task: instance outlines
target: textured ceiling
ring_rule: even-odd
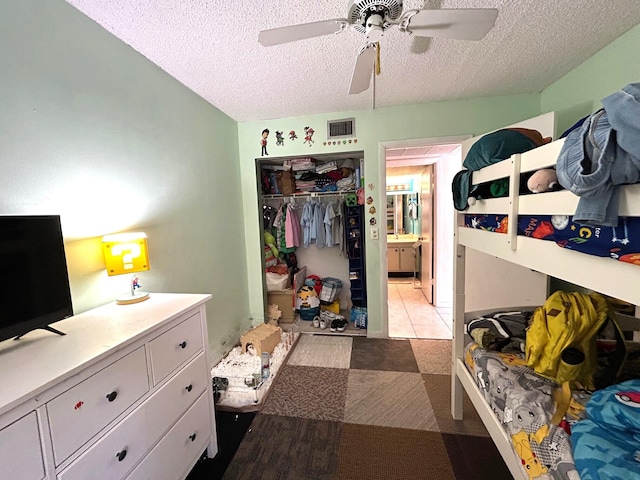
[[[387,31],[381,41],[381,74],[375,80],[375,87],[357,95],[347,95],[356,55],[366,38],[351,28],[343,33],[266,48],[256,41],[260,30],[300,23],[347,17],[348,0],[285,1],[226,0],[66,0],[71,4],[236,121],[245,121],[374,108],[425,102],[521,93],[537,93],[594,54],[617,37],[640,22],[640,0],[404,0],[404,9],[425,8],[497,8],[499,12],[495,28],[480,42],[413,38],[394,28]]]

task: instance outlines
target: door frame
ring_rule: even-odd
[[[381,195],[386,195],[386,191],[387,183],[386,150],[391,148],[414,147],[448,144],[461,144],[466,140],[472,138],[472,134],[441,137],[433,137],[414,139],[384,141],[378,142],[378,159],[380,167],[380,189]],[[381,276],[388,280],[387,261],[387,239],[386,234],[380,236],[381,270]],[[382,333],[385,338],[389,338],[389,314],[388,307],[382,310]],[[388,305],[388,283],[386,280],[381,283],[381,289],[380,293],[383,301],[383,305]],[[438,258],[435,254],[438,245],[434,242],[432,247],[434,252],[433,259],[433,267],[434,269]],[[434,213],[435,224],[432,233],[435,241],[435,233],[437,226],[437,217]],[[438,185],[436,184],[432,193],[433,196]],[[384,203],[386,206],[386,197]]]

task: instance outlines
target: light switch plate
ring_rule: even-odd
[[[371,227],[370,230],[371,239],[376,240],[380,239],[379,238],[379,231],[378,227]]]

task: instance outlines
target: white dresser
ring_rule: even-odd
[[[54,327],[67,334],[60,336],[41,330],[32,331],[20,339],[0,342],[0,480],[116,480],[120,479],[173,480],[184,479],[206,449],[209,458],[217,453],[215,421],[210,369],[208,365],[208,342],[205,304],[212,296],[195,294],[152,294],[148,301],[130,305],[110,304],[56,323]]]

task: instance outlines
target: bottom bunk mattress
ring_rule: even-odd
[[[521,462],[525,477],[542,480],[551,479],[579,479],[573,457],[569,432],[572,424],[584,417],[584,406],[590,397],[587,393],[564,390],[554,382],[538,375],[525,365],[524,359],[519,355],[486,350],[475,343],[470,343],[465,349],[465,362],[484,398],[512,441],[513,450]]]
[[[533,238],[553,241],[561,247],[601,257],[608,257],[625,262],[640,265],[640,217],[619,217],[618,227],[602,227],[579,224],[573,221],[573,217],[564,215],[522,215],[518,217],[517,234]],[[464,214],[464,226],[500,233],[508,233],[508,216],[503,214],[484,214],[480,215]]]

